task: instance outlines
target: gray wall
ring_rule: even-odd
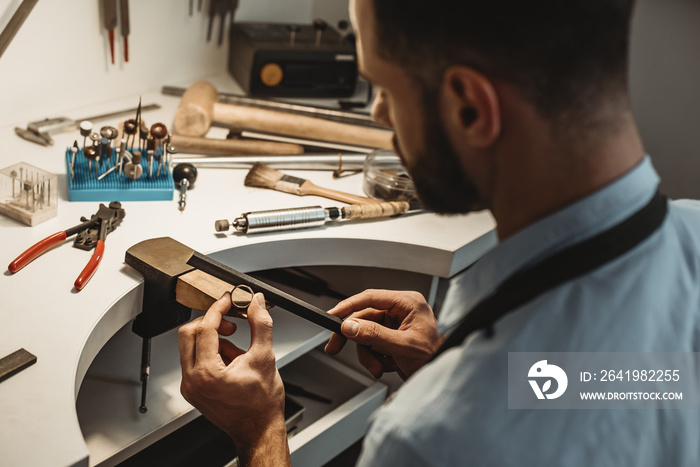
[[[662,179],[661,189],[672,198],[700,198],[700,0],[638,0],[633,27],[630,83],[633,107],[646,149]]]

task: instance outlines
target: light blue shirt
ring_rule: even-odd
[[[508,408],[508,352],[700,352],[700,202],[678,201],[670,203],[668,215],[660,228],[634,249],[591,272],[540,295],[498,321],[492,339],[476,332],[460,347],[453,348],[411,377],[390,401],[374,414],[358,465],[405,466],[700,466],[700,410],[517,410]],[[467,271],[451,281],[439,325],[442,332],[449,331],[462,316],[514,272],[607,229],[641,209],[654,196],[659,180],[648,157],[619,179],[591,195],[531,225],[502,242]]]

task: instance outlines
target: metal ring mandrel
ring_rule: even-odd
[[[173,170],[173,179],[175,183],[180,189],[180,196],[178,204],[178,209],[183,212],[186,206],[187,189],[193,187],[197,177],[197,170],[194,165],[187,163],[177,164]]]

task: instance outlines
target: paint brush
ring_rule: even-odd
[[[315,185],[311,181],[297,177],[287,175],[273,168],[261,163],[255,163],[246,176],[244,183],[246,187],[255,187],[271,189],[300,196],[312,195],[326,198],[350,204],[360,204],[377,203],[377,201],[369,198],[344,192],[338,191]]]

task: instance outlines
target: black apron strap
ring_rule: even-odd
[[[661,226],[667,214],[667,198],[657,191],[649,203],[631,216],[607,230],[590,238],[565,249],[523,270],[517,272],[507,279],[492,293],[481,301],[464,317],[431,359],[431,361],[448,349],[462,344],[469,335],[478,330],[485,329],[489,332],[499,319],[545,292],[597,268],[628,252],[647,238]]]

